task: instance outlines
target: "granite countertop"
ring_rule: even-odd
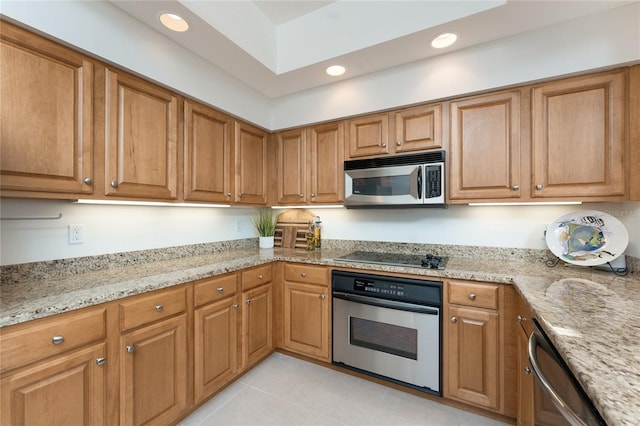
[[[350,251],[323,249],[319,251],[284,249],[265,250],[251,249],[219,252],[166,260],[154,261],[61,277],[39,279],[0,286],[0,327],[7,326],[117,299],[279,260],[340,267],[352,267],[375,271],[384,271],[436,277],[484,281],[513,284],[524,299],[584,389],[609,425],[640,425],[640,277],[636,274],[620,277],[610,273],[559,264],[551,269],[540,262],[494,260],[450,257],[445,271],[338,261],[334,259]]]

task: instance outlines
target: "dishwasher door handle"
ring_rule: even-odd
[[[588,426],[574,410],[562,399],[558,393],[552,386],[542,370],[539,364],[535,348],[540,347],[546,352],[552,355],[551,349],[548,346],[545,337],[540,334],[537,330],[533,330],[528,342],[528,356],[531,367],[535,377],[547,393],[552,399],[552,401],[556,407],[572,426]]]
[[[438,308],[432,307],[428,307],[420,305],[377,298],[351,294],[348,293],[333,291],[333,297],[355,303],[360,303],[384,308],[400,310],[410,312],[432,315],[439,315],[440,311]]]

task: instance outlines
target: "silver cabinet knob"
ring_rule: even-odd
[[[164,308],[162,304],[159,304],[155,306],[155,310],[158,312],[162,312]]]
[[[474,293],[470,293],[472,294],[468,294],[470,295],[468,296],[471,301],[472,299],[472,301],[476,299],[476,295]]]
[[[304,196],[303,192],[302,194],[301,192],[299,195],[300,198],[303,198]]]
[[[52,338],[52,342],[54,345],[58,345],[64,342],[64,337],[62,336],[53,336]]]
[[[239,194],[238,192],[238,197],[241,198],[242,198],[243,194],[241,191]]]
[[[231,192],[227,192],[226,196],[227,195],[229,197],[231,197],[232,193]]]
[[[251,302],[251,299],[246,299],[245,302],[248,306]]]
[[[536,187],[537,190],[542,190],[544,186],[542,185],[544,184],[537,184]]]
[[[401,146],[401,141],[397,141],[396,144],[396,146]]]
[[[262,280],[263,279],[263,275],[261,274],[259,274],[258,277],[258,279]]]
[[[133,353],[135,351],[135,347],[132,345],[127,345],[125,348],[127,353]]]
[[[311,195],[312,198],[316,197],[316,195],[317,194],[313,193]]]
[[[527,375],[531,374],[531,371],[529,367],[527,365],[526,367],[525,365],[524,370]]]
[[[113,188],[117,188],[118,186],[118,182],[114,180],[112,180],[111,183],[111,187]]]
[[[224,289],[223,287],[219,287],[218,286],[217,291],[222,294],[224,290]]]
[[[105,364],[106,362],[106,358],[102,357],[100,357],[96,359],[96,364],[99,366],[101,366]]]
[[[519,190],[520,186],[519,188],[519,185],[513,185],[512,188],[512,190],[516,191]]]
[[[93,182],[92,178],[88,177],[83,180],[83,182],[87,185],[92,185],[93,183]]]
[[[457,321],[457,317],[453,316],[451,319],[451,323],[456,323]]]
[[[302,278],[305,278],[307,276],[306,272],[302,272],[301,275]]]
[[[319,296],[321,300],[325,300],[326,296],[326,295],[323,294]]]
[[[388,145],[386,143],[382,143],[381,146],[382,147],[384,148]]]
[[[520,315],[517,316],[517,321],[519,322],[526,321],[527,319],[527,318]]]
[[[232,307],[237,310],[239,309],[239,304],[235,303],[237,304],[233,304]]]

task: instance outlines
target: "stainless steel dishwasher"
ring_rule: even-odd
[[[534,329],[530,336],[528,344],[528,357],[535,378],[534,383],[534,411],[535,425],[540,426],[546,425],[560,426],[564,425],[579,426],[597,426],[606,424],[548,338],[542,330],[537,320],[533,319]],[[550,400],[552,404],[544,402]]]

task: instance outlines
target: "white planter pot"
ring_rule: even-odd
[[[259,238],[259,247],[262,249],[266,249],[273,248],[274,246],[274,236],[269,236],[265,237],[261,236]]]

